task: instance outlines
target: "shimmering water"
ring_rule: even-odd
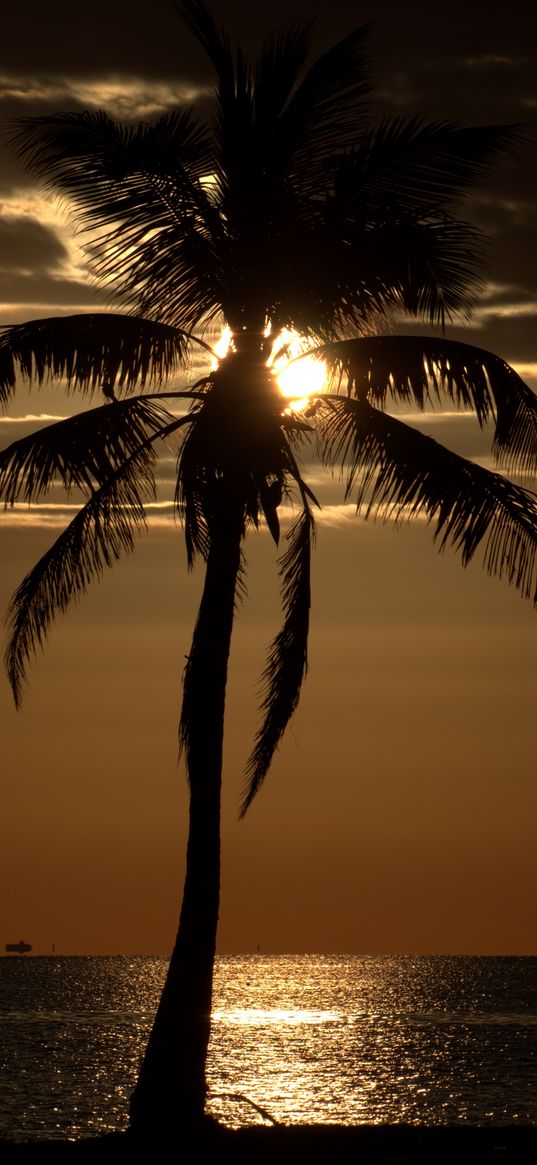
[[[521,958],[246,956],[218,960],[209,1071],[212,1112],[229,1125],[253,1124],[262,1119],[254,1104],[284,1123],[408,1123],[537,1124],[537,959]],[[5,958],[0,960],[0,1052],[3,1086],[0,1108],[0,1133],[18,1138],[63,1137],[119,1129],[126,1125],[127,1105],[165,972],[164,959],[140,957],[110,958]]]

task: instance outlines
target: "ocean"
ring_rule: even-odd
[[[210,1111],[230,1128],[265,1121],[265,1114],[282,1123],[537,1125],[537,958],[287,956],[222,956],[217,963],[209,1065]],[[0,1104],[0,1134],[13,1139],[72,1138],[126,1128],[128,1103],[167,965],[163,957],[16,957],[0,959],[0,1057],[3,1083]]]

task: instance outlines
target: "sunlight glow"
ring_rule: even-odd
[[[325,389],[327,380],[327,370],[324,362],[306,354],[308,350],[308,341],[293,330],[284,329],[277,337],[273,346],[270,362],[274,368],[279,388],[283,396],[291,402],[293,409],[299,411],[307,405],[312,394],[321,392]]]
[[[228,1024],[253,1025],[258,1026],[262,1024],[291,1025],[333,1023],[342,1019],[342,1013],[335,1010],[256,1008],[237,1008],[226,1010],[215,1010],[212,1014],[213,1022]]]
[[[212,367],[216,368],[219,362],[225,358],[229,351],[231,346],[232,334],[231,329],[226,325],[222,330],[218,340],[212,347],[217,359],[212,361]]]
[[[274,373],[281,394],[288,402],[293,411],[300,411],[308,405],[311,395],[323,392],[327,385],[327,370],[325,362],[307,354],[309,347],[308,340],[294,330],[284,328],[274,339],[270,356],[267,363]],[[232,330],[226,325],[222,330],[218,339],[212,346],[215,356],[211,362],[211,366],[214,370],[229,353],[233,342]],[[269,323],[265,330],[265,338],[271,334],[271,327]]]

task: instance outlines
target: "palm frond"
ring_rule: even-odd
[[[28,661],[44,643],[49,628],[57,612],[65,612],[71,603],[83,594],[90,583],[101,576],[105,567],[110,567],[125,553],[134,550],[134,535],[146,528],[145,502],[156,497],[154,470],[157,455],[153,446],[158,439],[165,439],[190,420],[189,416],[174,419],[165,427],[160,426],[141,443],[91,496],[89,500],[37,564],[26,576],[12,598],[7,615],[9,639],[5,662],[16,705],[20,705]]]
[[[253,90],[254,120],[259,135],[267,134],[266,144],[270,156],[274,147],[274,136],[278,137],[278,122],[285,110],[305,66],[311,46],[313,22],[309,20],[298,20],[276,33],[264,43],[256,65]]]
[[[133,125],[121,125],[100,110],[53,114],[17,119],[13,124],[14,131],[10,143],[15,153],[32,173],[44,179],[54,191],[67,196],[75,202],[81,212],[99,223],[113,221],[113,209],[109,201],[117,184],[145,170],[156,178],[167,179],[171,167],[176,181],[182,181],[185,197],[191,190],[192,180],[208,174],[211,162],[211,141],[206,129],[195,119],[191,110],[182,109],[166,112],[152,125],[145,122]],[[120,196],[116,218],[121,218],[123,209]]]
[[[184,526],[187,561],[189,569],[193,567],[197,553],[201,554],[202,558],[206,561],[208,556],[210,540],[206,509],[207,505],[206,495],[208,491],[206,476],[200,472],[196,481],[182,475],[178,476],[175,497],[175,503],[177,511]]]
[[[235,85],[234,60],[229,38],[226,31],[218,28],[212,14],[203,0],[171,0],[173,6],[190,32],[202,47],[215,70],[220,84],[220,89],[232,95]]]
[[[372,89],[368,56],[365,47],[370,34],[370,25],[363,25],[355,29],[314,61],[291,98],[282,119],[284,132],[295,139],[294,163],[297,181],[306,181],[309,187],[319,176],[318,166],[335,152],[342,153],[354,144],[363,124],[366,111],[363,99]]]
[[[426,122],[418,117],[408,119],[397,117],[387,119],[353,139],[353,150],[345,157],[333,162],[335,196],[337,202],[349,212],[358,207],[360,215],[378,220],[380,212],[397,208],[402,211],[421,214],[424,207],[448,207],[454,201],[459,201],[485,182],[492,165],[500,158],[513,153],[526,137],[522,127],[514,125],[468,127],[445,121]]]
[[[434,528],[434,537],[442,551],[449,543],[461,554],[463,565],[468,563],[484,542],[483,564],[489,574],[507,578],[526,597],[537,603],[537,496],[511,483],[503,477],[461,457],[407,425],[361,401],[344,399],[327,403],[320,438],[322,452],[327,463],[340,466],[347,477],[346,497],[356,490],[357,507],[365,507],[366,516],[410,519],[423,513]]]
[[[221,209],[229,231],[235,187],[235,200],[241,201],[240,192],[245,173],[256,169],[256,157],[252,168],[253,77],[251,69],[240,45],[232,43],[226,31],[218,27],[210,11],[203,0],[171,0],[181,18],[204,50],[216,73],[217,79],[215,109],[212,128],[214,144],[211,172],[215,178]],[[233,261],[227,256],[226,268]],[[244,191],[246,203],[249,192]]]
[[[424,123],[421,119],[394,118],[355,137],[353,149],[343,156],[336,155],[328,162],[324,185],[330,193],[327,203],[327,222],[336,224],[336,232],[344,223],[347,257],[337,255],[338,280],[343,269],[342,306],[347,302],[347,321],[364,333],[361,323],[363,295],[350,267],[354,263],[366,290],[373,293],[373,303],[427,319],[430,324],[442,326],[457,313],[468,313],[482,287],[487,243],[481,232],[454,217],[449,207],[481,185],[496,158],[513,152],[525,136],[519,126],[463,127],[447,122]]]
[[[59,481],[68,492],[77,487],[87,496],[106,483],[129,457],[149,438],[170,430],[176,420],[158,399],[144,396],[113,402],[45,426],[15,442],[0,452],[0,497],[8,507],[20,499],[33,503]]]
[[[60,114],[19,120],[12,145],[30,171],[46,179],[51,190],[67,198],[77,211],[84,228],[91,233],[86,248],[95,275],[121,303],[180,327],[191,329],[203,319],[214,316],[219,308],[218,290],[222,274],[218,243],[223,229],[219,212],[210,196],[206,180],[212,169],[214,149],[209,131],[197,122],[191,111],[181,110],[164,114],[155,125],[122,126],[102,112]]]
[[[210,507],[210,495],[216,486],[213,467],[208,464],[200,423],[203,416],[203,407],[199,406],[190,413],[192,424],[178,456],[175,495],[175,507],[184,526],[188,569],[193,567],[197,553],[207,562],[210,545],[210,534],[208,520],[208,511]]]
[[[474,346],[440,338],[382,336],[362,338],[330,344],[317,350],[332,370],[335,383],[344,388],[350,396],[369,401],[383,409],[388,398],[414,404],[420,409],[447,398],[459,408],[473,410],[481,427],[489,420],[495,420],[494,451],[501,465],[533,472],[537,464],[537,397],[509,364],[494,354]]]
[[[144,501],[154,497],[154,452],[144,447],[126,462],[111,480],[96,492],[31,571],[25,577],[12,598],[8,611],[9,640],[5,661],[16,705],[20,705],[28,661],[44,643],[49,628],[57,612],[65,612],[71,603],[83,594],[90,583],[101,576],[105,566],[111,566],[124,553],[134,550],[134,533],[146,527]]]
[[[246,787],[240,813],[243,817],[259,789],[268,771],[275,751],[298,704],[302,683],[307,667],[307,649],[310,601],[310,568],[311,546],[314,535],[314,519],[304,499],[304,509],[287,534],[288,547],[281,560],[280,575],[282,582],[284,621],[282,628],[270,646],[267,663],[262,677],[266,690],[262,705],[264,721],[258,733],[246,770]]]
[[[468,313],[481,285],[484,266],[484,247],[481,235],[470,226],[442,215],[421,221],[398,214],[375,223],[349,219],[344,225],[333,213],[329,200],[323,214],[318,208],[315,222],[298,218],[274,243],[267,264],[267,291],[275,304],[270,317],[285,325],[290,321],[300,331],[330,340],[342,334],[371,335],[388,328],[396,312],[426,318],[430,324],[442,326],[458,312]]]
[[[37,320],[0,328],[0,403],[7,403],[15,390],[17,375],[30,382],[41,385],[48,379],[65,380],[68,390],[78,389],[91,394],[104,386],[115,391],[130,393],[149,384],[158,384],[186,365],[191,343],[200,341],[179,329],[147,319],[113,313],[89,313],[77,315]],[[202,340],[201,346],[210,351]]]
[[[378,226],[356,231],[356,240],[353,232],[349,232],[354,262],[359,264],[366,285],[386,307],[387,314],[396,312],[426,320],[431,326],[444,328],[446,322],[461,314],[468,318],[483,286],[483,275],[486,266],[484,241],[481,233],[467,223],[450,218],[445,214],[419,218],[396,212],[392,219],[387,219]]]

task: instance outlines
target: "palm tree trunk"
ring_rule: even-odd
[[[210,1030],[213,974],[219,906],[220,872],[220,800],[226,680],[243,530],[243,509],[237,505],[229,507],[213,526],[203,592],[185,673],[181,727],[185,743],[190,792],[189,829],[184,890],[178,932],[160,1002],[138,1080],[130,1102],[131,1127],[135,1132],[166,1135],[182,1124],[195,1125],[203,1120],[206,1094],[205,1070]]]

